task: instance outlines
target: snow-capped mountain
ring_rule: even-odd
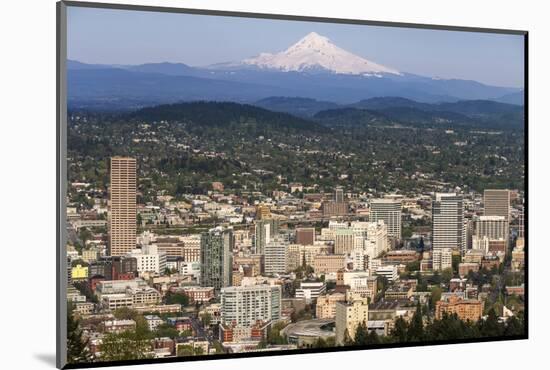
[[[267,53],[262,53],[256,57],[242,60],[242,64],[267,69],[302,72],[310,70],[324,70],[339,74],[343,74],[375,76],[387,73],[390,74],[400,75],[400,72],[392,68],[378,64],[340,48],[332,43],[329,39],[314,32],[312,32],[284,51],[275,54]]]
[[[181,63],[149,63],[141,65],[114,66],[110,65],[93,65],[72,61],[68,62],[68,92],[70,101],[78,102],[80,107],[105,106],[105,102],[117,101],[119,106],[149,105],[165,102],[203,100],[253,102],[272,97],[297,97],[341,104],[348,104],[375,97],[400,97],[426,103],[451,102],[462,100],[506,99],[511,102],[520,101],[521,89],[492,86],[469,80],[435,78],[431,76],[421,76],[378,64],[340,48],[332,43],[328,38],[312,32],[284,51],[271,54],[263,53],[255,57],[228,63],[219,63],[204,67],[191,66]]]

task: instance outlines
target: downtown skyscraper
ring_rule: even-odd
[[[432,244],[433,250],[447,248],[465,253],[466,249],[466,234],[464,218],[464,204],[463,197],[454,193],[443,194],[439,193],[435,198],[432,205]]]
[[[371,222],[377,222],[381,220],[386,224],[388,232],[388,236],[392,237],[396,239],[401,239],[401,201],[392,199],[373,199],[370,203],[370,213],[369,218]]]
[[[136,247],[136,190],[137,186],[136,173],[136,159],[128,157],[112,157],[110,160],[109,219],[109,245],[110,255],[115,256],[119,256],[124,255]]]
[[[223,288],[231,285],[232,279],[232,254],[234,241],[232,229],[225,229],[221,227],[217,227],[201,234],[200,249],[200,285],[204,287],[213,287],[217,293]]]
[[[506,189],[486,189],[484,192],[484,216],[503,216],[508,224],[510,220],[510,207],[511,199],[510,191]]]

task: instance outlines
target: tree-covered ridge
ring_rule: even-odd
[[[119,115],[92,113],[74,113],[70,115],[68,139],[69,175],[71,181],[89,181],[105,189],[107,184],[107,159],[114,155],[129,155],[138,158],[142,191],[165,190],[176,195],[188,192],[202,192],[208,190],[212,181],[222,181],[228,190],[240,191],[252,189],[266,193],[272,190],[281,189],[290,182],[300,182],[307,186],[315,186],[316,191],[331,191],[335,185],[342,185],[351,190],[362,192],[369,190],[432,191],[441,184],[452,183],[480,191],[486,188],[522,188],[524,172],[523,131],[495,131],[461,127],[451,130],[447,128],[419,127],[412,125],[357,125],[325,128],[307,120],[244,105],[211,102],[207,103],[191,103],[147,109],[131,115]]]
[[[169,104],[145,108],[141,109],[129,116],[138,120],[155,121],[178,121],[195,123],[201,126],[216,127],[223,127],[243,125],[252,125],[261,123],[261,125],[279,129],[286,129],[316,131],[327,131],[322,126],[314,122],[293,116],[287,113],[274,112],[261,108],[250,105],[227,102],[209,102],[204,101],[200,102]]]

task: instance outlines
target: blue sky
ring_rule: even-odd
[[[68,58],[88,63],[115,64],[139,64],[153,62],[179,62],[194,66],[202,66],[220,62],[235,61],[264,52],[277,52],[285,49],[313,30],[327,38],[340,47],[375,62],[406,72],[433,77],[469,79],[498,86],[523,87],[523,36],[464,32],[336,24],[181,14],[68,7]]]

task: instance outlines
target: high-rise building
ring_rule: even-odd
[[[340,186],[335,187],[334,198],[335,203],[343,203],[344,201],[344,192],[342,187]]]
[[[285,239],[280,237],[276,237],[271,239],[265,246],[264,263],[264,273],[267,275],[282,274],[286,273],[287,269],[287,254],[288,242],[284,240]]]
[[[337,229],[335,233],[335,241],[334,254],[349,254],[354,249],[355,241],[355,232],[351,229]]]
[[[337,302],[336,305],[335,326],[336,332],[336,345],[345,345],[346,339],[353,339],[358,326],[363,322],[366,326],[368,322],[368,299],[359,299],[352,302]]]
[[[137,185],[136,174],[136,159],[127,157],[112,157],[110,161],[110,184],[109,193],[110,197],[109,206],[110,210],[109,215],[109,245],[110,255],[115,256],[124,255],[136,247],[136,225],[137,221],[136,206],[136,189]]]
[[[370,210],[369,219],[373,222],[378,222],[379,220],[383,220],[387,227],[388,235],[396,239],[401,239],[401,201],[392,199],[373,199],[370,203]]]
[[[346,202],[342,202],[338,203],[333,201],[326,201],[328,202],[323,202],[322,205],[323,217],[327,217],[344,216],[348,213],[348,203]]]
[[[222,324],[246,327],[254,325],[258,322],[266,322],[279,320],[281,316],[281,306],[282,302],[281,293],[281,287],[277,285],[272,286],[268,285],[255,285],[251,286],[228,287],[221,290],[221,320]]]
[[[508,239],[508,223],[504,216],[480,216],[478,220],[476,220],[475,235],[479,238],[487,237],[488,239],[497,240],[501,239],[506,240]]]
[[[313,245],[315,240],[315,228],[297,228],[296,231],[296,244],[307,245]]]
[[[501,216],[505,217],[506,222],[509,223],[510,221],[510,190],[504,189],[486,189],[484,192],[484,216]]]
[[[261,220],[255,220],[255,254],[265,254],[265,245],[274,237],[278,234],[279,228],[279,222],[274,219],[265,219]]]
[[[201,266],[200,283],[202,287],[213,287],[217,293],[220,289],[231,285],[232,281],[232,261],[233,239],[233,234],[231,229],[225,229],[221,227],[217,227],[201,234],[200,259]]]
[[[332,200],[326,201],[322,203],[322,209],[324,218],[325,217],[344,216],[348,213],[348,204],[345,200],[344,192],[342,187],[339,186],[335,188]]]
[[[519,213],[518,220],[518,238],[524,238],[525,233],[524,230],[524,210],[523,210]]]
[[[444,248],[450,248],[453,250],[457,250],[464,254],[466,250],[466,233],[464,219],[464,205],[462,196],[452,193],[450,194],[437,194],[432,206],[432,246],[433,250]]]

